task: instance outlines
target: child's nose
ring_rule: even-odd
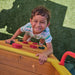
[[[41,26],[39,21],[37,24],[37,26]]]

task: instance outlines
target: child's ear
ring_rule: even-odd
[[[47,25],[48,27],[50,25],[50,21]]]
[[[30,17],[30,22],[32,25],[32,19]]]
[[[32,22],[31,18],[30,17],[30,22]]]

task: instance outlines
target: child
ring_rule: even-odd
[[[23,26],[18,29],[15,33],[10,39],[6,40],[7,43],[10,43],[11,40],[15,41],[15,38],[23,32],[25,32],[25,34],[23,38],[23,41],[29,41],[31,37],[33,37],[37,39],[40,39],[40,43],[38,44],[42,45],[45,41],[46,42],[47,48],[48,50],[42,53],[35,54],[37,55],[35,56],[39,56],[39,60],[40,64],[42,64],[46,61],[48,56],[53,53],[52,43],[51,42],[52,38],[50,34],[48,26],[50,22],[49,23],[50,19],[50,15],[49,12],[45,7],[41,6],[37,7],[36,8],[32,10],[31,19],[30,17],[30,22]]]

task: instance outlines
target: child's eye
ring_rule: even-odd
[[[40,23],[44,23],[46,22],[42,22]]]
[[[35,21],[32,21],[36,23],[37,23],[36,19]]]

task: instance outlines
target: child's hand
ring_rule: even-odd
[[[38,56],[39,56],[39,62],[40,64],[44,64],[45,61],[46,63],[47,57],[48,56],[42,53],[38,53],[38,54],[35,55]]]
[[[10,44],[11,41],[14,41],[15,43],[15,39],[9,39],[5,40],[5,42]]]

